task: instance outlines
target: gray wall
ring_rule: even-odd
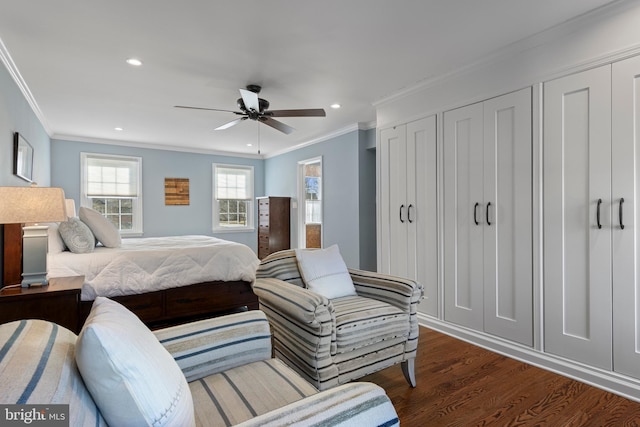
[[[323,176],[323,245],[327,247],[337,243],[347,265],[354,268],[365,267],[375,269],[376,260],[375,219],[375,152],[362,153],[371,145],[371,138],[375,139],[375,130],[355,131],[343,135],[265,160],[265,195],[274,196],[289,196],[297,202],[297,165],[300,161],[322,156]],[[298,210],[292,207],[291,218],[291,239],[292,247],[297,247],[298,237]]]
[[[51,185],[63,187],[67,198],[73,198],[79,208],[80,196],[80,153],[85,152],[137,156],[142,158],[143,212],[144,237],[193,234],[211,235],[245,244],[257,251],[257,232],[212,233],[212,163],[242,164],[254,166],[255,190],[256,197],[264,194],[264,171],[263,160],[143,148],[60,140],[53,139],[51,145]],[[166,178],[188,178],[190,182],[190,206],[164,206],[164,180]]]
[[[375,149],[376,143],[376,129],[371,129],[366,131],[360,131],[359,152],[359,218],[360,268],[364,270],[377,271],[377,262],[376,215],[376,153]]]
[[[0,186],[25,186],[30,184],[13,175],[13,132],[19,132],[27,139],[34,149],[33,179],[41,186],[50,186],[50,143],[48,135],[12,78],[4,66],[0,65]],[[0,244],[0,285],[2,285],[3,265],[3,245]],[[0,242],[3,242],[3,227],[0,225]]]

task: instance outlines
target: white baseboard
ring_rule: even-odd
[[[543,352],[487,334],[456,325],[423,314],[418,312],[419,325],[423,326],[497,353],[573,379],[616,394],[634,401],[640,402],[640,381],[623,375],[582,364],[571,360]]]

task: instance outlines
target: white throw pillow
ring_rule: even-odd
[[[58,227],[58,230],[67,248],[74,253],[86,253],[93,252],[95,245],[95,238],[89,227],[79,219],[74,217],[60,223]]]
[[[111,248],[116,248],[121,246],[121,237],[117,228],[107,219],[101,214],[95,210],[84,207],[80,207],[79,212],[79,218],[86,224],[87,224],[97,239],[103,246]]]
[[[333,245],[325,249],[304,250],[306,249],[296,249],[296,256],[302,277],[308,289],[325,297],[331,299],[345,296],[356,295],[356,291],[346,265],[341,256],[337,245]]]
[[[59,231],[59,223],[47,223],[42,225],[48,225],[48,253],[54,254],[55,253],[59,253],[65,251],[66,247],[63,239]]]
[[[159,342],[155,336],[134,314],[118,303],[107,298],[98,297],[94,302],[90,313],[76,343],[76,362],[84,381],[99,409],[109,425],[116,426],[195,426],[195,421],[192,397],[184,375],[173,358]]]

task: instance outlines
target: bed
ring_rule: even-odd
[[[75,253],[64,251],[55,226],[49,226],[49,252],[47,256],[48,278],[84,275],[79,312],[81,325],[88,314],[94,299],[98,296],[106,296],[122,303],[134,312],[150,327],[165,326],[199,318],[204,318],[240,310],[257,309],[258,303],[251,287],[259,261],[254,252],[246,245],[213,237],[196,235],[164,237],[123,239],[120,248],[109,248],[98,245],[92,253]]]

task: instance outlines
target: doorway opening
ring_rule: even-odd
[[[298,198],[299,202],[298,239],[300,248],[321,248],[323,231],[322,227],[323,217],[322,194],[322,157],[312,158],[298,162]]]

